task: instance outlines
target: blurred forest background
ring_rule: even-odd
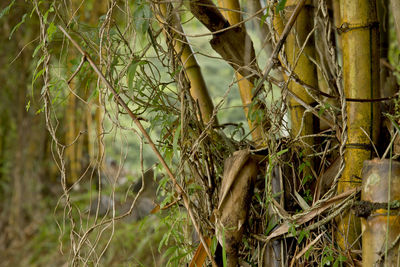
[[[172,189],[172,185],[147,142],[127,114],[122,110],[99,77],[57,26],[63,26],[96,63],[138,116],[168,163],[179,173],[187,144],[180,134],[182,114],[189,117],[185,137],[195,140],[199,135],[196,122],[196,111],[188,115],[182,111],[184,104],[179,77],[181,67],[173,59],[171,48],[165,40],[161,26],[151,10],[150,1],[115,1],[73,0],[65,1],[13,0],[0,2],[0,174],[0,266],[65,266],[69,265],[132,266],[183,266],[192,259],[199,241],[178,196]],[[229,152],[218,144],[231,144],[236,149],[254,146],[233,69],[211,48],[209,30],[188,12],[183,12],[181,16],[182,26],[195,53],[212,100],[219,110],[216,115],[221,132],[213,149],[198,156],[215,153],[214,176],[222,176],[222,160]],[[254,16],[253,1],[240,1],[244,18],[253,17],[244,23],[248,33],[252,38],[260,68],[264,68],[271,53],[271,44],[267,45],[259,36],[268,19],[267,8],[260,17]],[[386,65],[390,66],[392,84],[396,84],[400,67],[400,53],[392,14],[386,11]],[[272,143],[288,136],[290,127],[280,88],[271,84],[265,102],[282,112]],[[346,261],[336,249],[328,250],[323,249],[331,240],[327,238],[314,246],[320,248],[311,262],[323,259],[328,263]],[[314,201],[306,181],[300,181],[300,199],[292,211],[296,214]],[[203,187],[182,174],[180,180],[191,195],[199,194]],[[250,252],[258,241],[254,236],[251,242],[244,238],[243,247],[250,266],[255,266],[256,258]],[[251,201],[265,202],[268,197],[258,190]],[[275,160],[288,151],[279,144],[275,148]],[[268,221],[261,227],[266,235],[274,226]],[[302,239],[310,241],[317,236],[304,232]],[[150,181],[137,199],[143,180]],[[260,204],[262,211],[260,217],[268,213],[266,205]],[[268,1],[274,5],[285,5],[286,1]],[[272,70],[272,76],[282,80],[282,75]],[[153,95],[152,88],[156,88],[162,93]],[[331,106],[326,105],[319,111],[330,110]],[[305,161],[299,173],[308,168]],[[216,239],[210,247],[215,251]]]

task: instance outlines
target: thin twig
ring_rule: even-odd
[[[82,57],[81,61],[79,65],[75,71],[68,80],[67,83],[68,84],[72,83],[71,82],[77,74],[78,74],[82,67],[85,61],[86,61],[85,56],[82,56]]]

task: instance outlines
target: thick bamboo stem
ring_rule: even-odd
[[[177,33],[178,32],[184,32],[180,22],[180,18],[177,12],[174,11],[172,5],[163,4],[159,4],[159,8],[162,16],[166,19],[163,20],[171,21],[171,25],[177,31],[173,31],[169,34],[172,34],[171,38],[174,43],[174,47],[175,51],[180,57],[188,79],[190,82],[190,91],[191,95],[198,105],[200,109],[202,121],[208,123],[210,120],[213,113],[214,106],[208,91],[199,65],[197,61],[186,37]]]
[[[341,32],[343,56],[343,72],[344,90],[346,98],[370,99],[379,97],[379,55],[378,46],[379,44],[377,28],[376,2],[373,0],[340,0],[341,22]],[[345,156],[345,168],[339,181],[337,192],[341,193],[359,185],[362,167],[364,160],[370,159],[372,155],[372,151],[370,139],[377,141],[379,126],[378,105],[373,103],[347,102],[346,110],[347,114],[347,138]],[[360,233],[360,220],[350,213],[346,213],[339,218],[338,222],[337,241],[340,247],[344,250],[360,249],[354,244]]]
[[[264,12],[258,12],[262,9],[261,0],[250,0],[252,1],[247,1],[247,7],[249,10],[250,15],[254,16],[255,15],[258,19],[253,20],[254,27],[256,28],[261,40],[262,40],[262,46],[268,56],[271,55],[273,48],[272,50],[272,45],[270,40],[271,34],[268,28],[267,23],[261,21],[265,19],[264,14]]]
[[[371,210],[370,213],[363,214],[361,219],[363,231],[362,242],[362,248],[363,266],[399,266],[400,257],[398,252],[399,248],[400,226],[398,214],[398,210],[391,210],[392,204],[400,199],[400,163],[387,159],[381,160],[376,159],[364,162],[362,173],[363,183],[361,198],[363,202],[360,203],[360,211]]]
[[[396,33],[398,44],[399,47],[400,45],[400,1],[398,0],[390,0],[391,4],[391,11],[393,15],[395,27],[396,29]]]
[[[249,108],[252,103],[253,94],[252,90],[254,86],[252,82],[242,76],[239,72],[235,72],[236,79],[238,80],[238,84],[239,90],[243,105],[245,113],[251,133],[253,141],[258,145],[261,145],[263,139],[262,128],[260,122],[255,122],[250,119],[249,113],[255,110],[250,111]],[[231,26],[239,23],[242,21],[242,17],[240,13],[240,5],[238,0],[218,0],[218,5],[223,8],[222,12],[223,16],[227,19]],[[244,58],[251,57],[251,51],[247,50]],[[250,43],[251,41],[249,38],[246,42]],[[241,25],[241,26],[245,32],[244,25]],[[254,107],[255,109],[258,107]]]
[[[309,58],[315,58],[314,38],[310,38],[305,45],[303,51],[301,52],[302,47],[307,39],[310,32],[313,28],[313,8],[308,2],[306,5],[300,13],[296,21],[293,31],[287,36],[285,53],[286,52],[288,62],[294,70],[295,73],[307,84],[318,87],[318,78],[315,65]],[[297,102],[295,98],[289,98],[289,107],[291,119],[292,136],[303,136],[312,134],[314,132],[313,125],[313,118],[311,113],[307,114],[304,114],[305,108]],[[313,99],[302,86],[294,82],[289,82],[289,89],[301,98],[306,104],[311,105],[314,101]],[[289,18],[298,1],[290,0],[286,4],[285,9],[287,18]],[[309,138],[304,140],[308,151],[313,144],[313,139]]]

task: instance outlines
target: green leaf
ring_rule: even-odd
[[[302,181],[302,185],[305,185],[308,181],[312,180],[312,176],[311,175],[306,175],[303,179]]]
[[[53,22],[52,22],[47,29],[47,38],[49,42],[52,41],[54,33],[57,31],[57,27],[55,26]]]
[[[25,13],[23,16],[21,21],[15,26],[14,27],[11,32],[9,36],[9,40],[11,39],[14,32],[25,22],[27,14]]]
[[[131,90],[133,90],[133,82],[135,77],[136,71],[138,66],[146,64],[146,61],[137,61],[132,63],[131,63],[127,70],[128,84],[128,88]],[[138,87],[140,87],[139,85]]]
[[[269,8],[267,8],[267,10],[265,14],[261,17],[260,26],[261,27],[262,27],[266,20],[266,19],[269,15]]]
[[[133,62],[128,68],[127,72],[128,80],[128,86],[129,90],[132,90],[133,88],[133,81],[135,76],[137,65],[138,67],[138,62]]]
[[[267,228],[265,234],[268,235],[277,224],[277,223],[276,221],[271,219],[272,220],[269,220]]]
[[[178,141],[180,136],[181,130],[181,125],[180,123],[176,129],[173,139],[173,155],[176,155],[177,153]]]
[[[43,47],[43,43],[39,43],[39,44],[35,49],[32,55],[32,57],[35,57],[38,51]]]
[[[302,230],[301,232],[300,230],[299,236],[297,241],[299,245],[300,244],[304,238],[304,237],[308,237],[309,236],[309,232],[304,230]]]
[[[210,248],[212,255],[215,255],[215,253],[218,243],[217,237],[215,235],[212,239]]]
[[[288,152],[288,148],[282,150],[278,152],[277,151],[277,155],[278,157],[282,155],[287,152]]]
[[[286,2],[286,0],[280,0],[276,7],[276,12],[279,12],[283,10],[285,6]]]
[[[34,84],[37,79],[44,73],[44,69],[43,69],[38,72],[36,74],[34,78],[33,83]]]
[[[176,252],[178,248],[176,246],[172,246],[170,247],[165,251],[164,256],[167,257],[171,255]]]
[[[47,19],[49,14],[50,13],[54,12],[54,8],[52,5],[47,11],[43,17],[45,23],[47,23]]]
[[[13,0],[9,5],[2,10],[1,9],[0,16],[0,20],[4,15],[8,15],[8,14],[12,6],[14,5],[15,1],[16,0]]]
[[[321,108],[318,112],[318,116],[321,117],[321,116],[325,111],[325,107],[321,107]]]
[[[306,166],[307,165],[303,162],[302,162],[299,167],[299,173],[303,173],[302,172]]]
[[[30,108],[30,100],[29,100],[26,106],[26,111],[28,112]]]
[[[304,255],[305,259],[308,260],[310,255],[313,250],[313,246],[311,246],[306,252]]]
[[[295,237],[297,236],[296,225],[294,224],[290,224],[289,230],[290,234],[293,234],[291,235]]]
[[[222,252],[223,256],[222,254],[223,258],[223,267],[227,267],[227,255],[226,250],[225,246],[226,248],[225,237],[225,233],[224,235],[225,230],[223,229],[222,233],[223,241]]]
[[[262,201],[259,193],[257,192],[255,192],[254,195],[259,203],[262,203]]]
[[[143,34],[147,32],[147,30],[149,27],[149,21],[151,17],[151,10],[149,4],[145,1],[136,1],[137,3],[133,16],[134,20],[135,28]]]

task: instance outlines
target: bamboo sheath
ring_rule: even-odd
[[[343,56],[343,76],[345,98],[371,99],[379,97],[379,53],[378,51],[379,39],[377,28],[376,0],[340,0],[341,25],[340,29],[341,33]],[[370,159],[372,155],[372,149],[370,138],[375,141],[377,140],[379,128],[379,118],[378,105],[374,103],[347,102],[346,110],[347,114],[347,138],[345,156],[345,168],[339,181],[337,190],[339,194],[354,187],[359,186],[362,166],[364,161]],[[339,218],[338,222],[337,241],[340,247],[344,250],[360,249],[359,245],[354,244],[360,234],[360,220],[350,213],[346,213]]]

